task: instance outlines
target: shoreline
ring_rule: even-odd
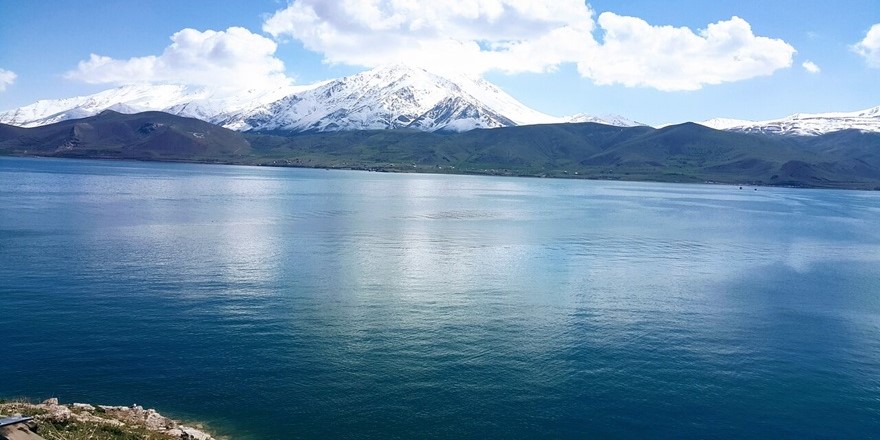
[[[733,182],[710,180],[701,180],[696,178],[678,179],[669,179],[631,178],[627,175],[602,177],[602,175],[584,174],[551,171],[543,174],[533,174],[509,172],[502,170],[459,170],[448,172],[431,167],[411,168],[382,165],[370,166],[351,166],[309,165],[289,163],[255,163],[232,161],[203,161],[184,159],[149,159],[109,157],[52,156],[24,154],[6,154],[0,153],[0,157],[32,159],[83,160],[116,162],[183,164],[235,166],[266,168],[310,169],[315,170],[372,172],[394,174],[430,174],[435,175],[527,178],[617,182],[713,185],[737,187],[802,189],[810,190],[880,191],[880,187],[839,185],[835,186],[770,184],[745,181]]]
[[[34,418],[0,428],[0,439],[15,440],[48,440],[62,437],[66,440],[105,439],[128,439],[135,438],[147,440],[225,440],[220,437],[210,434],[202,424],[187,423],[164,416],[153,409],[146,409],[136,404],[129,406],[116,406],[80,403],[61,404],[57,398],[49,398],[37,404],[24,400],[0,401],[0,416],[5,417],[25,416]]]

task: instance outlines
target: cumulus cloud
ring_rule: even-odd
[[[88,60],[80,61],[77,68],[67,73],[65,77],[96,84],[124,84],[148,82],[175,83],[234,88],[260,88],[288,84],[291,80],[284,75],[284,63],[274,55],[278,45],[275,41],[240,27],[232,27],[224,31],[184,29],[171,36],[172,43],[159,55],[151,55],[123,60],[92,54]]]
[[[605,12],[598,17],[598,25],[604,32],[603,42],[585,58],[577,63],[579,71],[599,84],[622,84],[628,86],[646,86],[665,91],[696,90],[703,86],[743,80],[771,74],[779,69],[791,67],[795,49],[782,40],[755,36],[748,22],[738,17],[710,24],[705,29],[695,32],[686,27],[653,26],[641,19]]]
[[[819,66],[813,62],[808,60],[802,63],[802,67],[808,72],[813,74],[817,74],[821,72],[821,70]]]
[[[393,63],[416,64],[436,70],[462,70],[478,74],[493,69],[509,72],[543,72],[577,56],[592,30],[591,12],[582,0],[525,1],[521,0],[448,0],[440,2],[424,2],[408,0],[345,0],[330,2],[323,0],[297,0],[265,20],[263,30],[276,37],[291,37],[302,42],[305,48],[323,54],[326,62],[372,67]]]
[[[653,87],[662,90],[695,90],[705,85],[742,80],[770,74],[779,69],[791,67],[795,49],[784,41],[755,35],[747,21],[737,17],[711,24],[696,32],[684,27],[654,26],[638,18],[621,16],[606,11],[595,20],[591,8],[583,0],[450,0],[442,2],[421,2],[410,0],[343,0],[336,2],[317,0],[294,0],[285,8],[277,11],[264,22],[263,30],[277,38],[292,38],[301,42],[305,48],[323,54],[326,62],[372,67],[384,64],[404,62],[442,71],[453,70],[476,74],[497,70],[508,73],[552,71],[564,63],[575,63],[580,74],[600,84]]]
[[[0,68],[0,92],[6,91],[6,88],[14,83],[17,77],[17,75],[12,71],[7,70]]]
[[[866,59],[866,61],[869,67],[880,68],[880,23],[871,26],[864,39],[852,46],[852,50]]]

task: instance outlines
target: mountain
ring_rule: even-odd
[[[818,136],[784,137],[721,131],[690,122],[658,129],[646,126],[620,127],[594,123],[558,123],[469,130],[465,132],[402,130],[361,130],[313,132],[237,132],[199,120],[158,112],[128,114],[106,111],[94,116],[31,128],[24,128],[0,124],[0,154],[13,155],[179,161],[402,171],[593,178],[597,179],[696,182],[863,189],[880,189],[880,133],[847,130]]]
[[[147,112],[135,114],[125,114],[108,110],[86,118],[65,121],[33,128],[23,128],[0,124],[0,152],[10,154],[66,157],[117,158],[151,160],[229,161],[251,155],[251,145],[241,134],[198,119],[181,117],[162,112]]]
[[[880,134],[854,130],[807,137],[781,137],[716,130],[692,122],[657,129],[645,126],[619,127],[594,123],[558,123],[475,130],[452,134],[398,130],[351,131],[312,133],[283,136],[253,133],[248,136],[259,159],[256,163],[316,167],[371,169],[387,171],[419,171],[531,176],[574,177],[597,179],[680,182],[713,182],[734,184],[861,189],[880,189]]]
[[[244,111],[270,103],[303,89],[302,87],[284,87],[268,90],[250,90],[234,93],[222,90],[180,85],[160,85],[140,84],[123,86],[90,95],[54,100],[42,100],[30,105],[0,113],[0,123],[25,127],[34,127],[72,119],[78,119],[96,115],[105,110],[111,110],[122,113],[135,113],[147,111],[162,111],[181,116],[194,117],[211,122],[219,114]]]
[[[352,76],[330,81],[314,88],[293,94],[259,109],[229,115],[218,123],[224,126],[257,130],[324,131],[386,129],[408,128],[423,131],[447,130],[464,131],[476,128],[490,128],[529,124],[556,122],[556,118],[535,111],[520,103],[490,83],[461,76],[457,77],[440,76],[422,69],[399,65],[378,68]]]
[[[852,112],[838,112],[811,114],[799,113],[780,119],[764,121],[753,121],[718,118],[700,122],[700,124],[711,128],[723,130],[750,133],[789,136],[816,136],[851,129],[867,132],[880,133],[880,106],[869,109]]]
[[[425,131],[441,130],[461,131],[470,129],[553,122],[560,120],[528,108],[495,86],[483,80],[464,77],[443,77],[418,68],[394,65],[379,68],[348,77],[304,86],[283,87],[271,90],[252,90],[234,93],[206,88],[177,85],[128,85],[90,95],[56,100],[43,100],[27,106],[0,113],[0,123],[25,127],[33,127],[96,115],[105,110],[129,113],[160,111],[176,115],[196,118],[237,130],[273,130],[318,131],[399,128],[407,128]]]
[[[239,131],[253,130],[326,131],[375,129],[411,129],[423,131],[464,131],[476,128],[489,128],[563,122],[593,122],[621,126],[634,126],[642,124],[614,115],[599,117],[581,114],[565,118],[552,117],[529,108],[489,82],[461,75],[440,75],[406,65],[393,65],[378,68],[351,76],[303,86],[287,86],[269,90],[232,91],[179,85],[128,85],[90,95],[54,100],[42,100],[30,105],[0,113],[0,123],[25,127],[33,127],[96,115],[107,109],[129,114],[147,111],[161,111],[176,115],[196,118]]]
[[[555,117],[533,110],[485,80],[461,75],[442,75],[406,65],[389,65],[350,76],[302,86],[284,86],[273,89],[227,90],[179,85],[128,85],[90,95],[54,100],[42,100],[30,105],[0,113],[0,123],[24,127],[33,127],[96,115],[105,110],[129,114],[147,111],[161,111],[180,116],[196,118],[238,131],[278,131],[313,132],[388,129],[461,132],[479,128],[492,128],[555,123],[595,123],[621,127],[635,127],[645,125],[618,115],[601,116],[582,114],[564,117]],[[880,133],[880,106],[862,111],[792,115],[781,119],[758,121],[718,118],[700,122],[703,126],[733,132],[793,137],[816,136],[850,129]]]
[[[647,125],[624,117],[623,116],[610,114],[601,116],[597,116],[584,113],[580,113],[572,116],[564,117],[562,122],[575,123],[582,123],[587,122],[614,126],[623,127],[628,127],[645,126]]]

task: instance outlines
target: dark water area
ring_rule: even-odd
[[[335,438],[878,438],[880,434],[880,193],[725,186],[379,173],[179,164],[0,158],[0,397],[22,396],[123,405],[136,403],[178,417],[204,421],[223,434],[242,439]]]

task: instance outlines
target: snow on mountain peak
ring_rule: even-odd
[[[395,64],[380,67],[351,76],[329,81],[317,87],[290,95],[256,112],[232,115],[228,120],[220,122],[225,125],[262,130],[324,131],[367,129],[407,128],[426,131],[449,130],[461,131],[476,128],[486,128],[545,122],[554,118],[530,109],[491,84],[472,80],[468,78],[443,76],[418,67]]]
[[[442,74],[403,64],[391,64],[346,77],[303,86],[286,85],[272,89],[233,90],[170,84],[144,84],[123,86],[90,95],[54,100],[41,100],[30,105],[0,113],[0,123],[29,127],[91,116],[108,109],[124,113],[131,113],[154,110],[200,119],[237,130],[274,130],[321,131],[403,128],[427,131],[444,130],[464,131],[472,129],[548,123],[589,122],[625,127],[645,125],[617,115],[599,116],[584,114],[558,118],[531,109],[486,80],[459,74]],[[846,129],[880,132],[880,106],[860,111],[811,114],[800,113],[769,121],[756,121],[716,118],[700,123],[711,128],[741,132],[788,135],[818,135]]]
[[[574,123],[583,123],[587,122],[622,127],[630,127],[645,126],[647,125],[624,117],[623,116],[610,114],[599,116],[583,113],[581,113],[564,118],[565,122]]]
[[[754,121],[737,119],[727,118],[715,118],[699,122],[699,124],[704,126],[718,130],[727,130],[733,128],[755,123]]]
[[[869,132],[880,132],[880,106],[864,110],[851,112],[834,112],[810,114],[806,113],[797,113],[784,118],[764,121],[754,121],[718,118],[700,122],[700,124],[715,129],[741,132],[780,135],[807,136],[816,136],[838,131],[853,129]]]
[[[276,129],[314,131],[365,129],[408,128],[430,131],[443,129],[462,130],[537,123],[558,122],[557,118],[532,110],[490,83],[462,76],[443,76],[424,69],[401,64],[380,67],[351,76],[304,86],[289,86],[276,89],[230,93],[224,90],[176,85],[147,85],[125,86],[91,95],[64,99],[40,101],[31,105],[0,113],[0,123],[30,127],[94,115],[107,108],[129,113],[154,110],[201,119],[237,130],[271,130]]]
[[[27,106],[0,113],[0,123],[29,127],[44,125],[65,120],[92,116],[112,107],[122,112],[135,112],[155,109],[175,103],[181,100],[193,99],[193,91],[188,90],[185,86],[173,85],[127,85],[90,95],[54,100],[41,100]]]

